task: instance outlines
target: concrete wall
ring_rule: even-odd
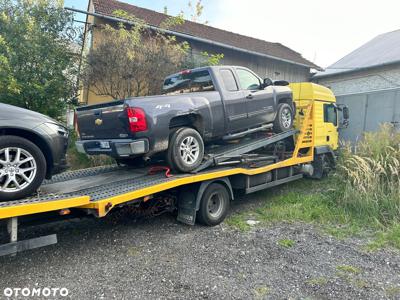
[[[311,80],[315,82],[326,86],[332,89],[337,98],[337,102],[347,105],[350,110],[350,123],[348,128],[341,130],[341,138],[354,142],[362,138],[363,132],[377,131],[382,123],[391,123],[400,129],[400,64],[394,64],[392,65],[345,74],[341,74],[327,78],[315,79]]]
[[[326,78],[314,78],[312,81],[326,86],[332,89],[335,95],[340,95],[373,91],[400,87],[400,64],[395,64],[393,65],[360,71],[358,72],[346,73]]]

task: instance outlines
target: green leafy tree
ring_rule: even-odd
[[[76,90],[76,70],[79,48],[73,44],[73,15],[63,9],[63,1],[47,0],[0,0],[0,102],[11,104],[43,113],[56,118],[62,116],[66,104],[74,97]]]

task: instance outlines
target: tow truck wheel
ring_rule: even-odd
[[[200,223],[207,226],[215,226],[223,222],[229,210],[230,202],[230,197],[228,192],[225,186],[221,184],[217,183],[213,183],[208,186],[201,199],[200,208],[197,214],[197,218]]]
[[[30,195],[36,191],[44,179],[46,172],[46,161],[44,156],[40,149],[34,144],[26,139],[15,136],[0,136],[0,201],[7,201],[20,199]]]
[[[190,172],[196,169],[201,163],[203,159],[204,155],[204,143],[202,138],[200,134],[196,130],[187,127],[183,127],[173,132],[170,139],[169,144],[167,156],[168,162],[171,167],[175,170],[181,172]]]
[[[286,103],[280,103],[277,109],[277,113],[273,124],[273,128],[276,133],[279,133],[284,132],[289,130],[293,127],[293,123],[294,117],[292,109],[290,105]]]
[[[315,179],[321,179],[327,176],[329,172],[333,169],[334,165],[334,163],[332,157],[326,154],[318,154],[320,155],[315,155],[313,163],[312,163],[314,171],[310,178]]]

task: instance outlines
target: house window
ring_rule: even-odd
[[[334,104],[324,104],[324,122],[327,123],[331,123],[335,126],[337,126],[337,110]]]
[[[243,69],[237,69],[237,72],[242,89],[249,90],[256,90],[260,88],[261,83],[258,77],[255,76],[255,75],[248,71]]]
[[[219,71],[222,78],[224,85],[225,89],[228,91],[238,91],[238,87],[232,71],[228,69],[223,69]]]

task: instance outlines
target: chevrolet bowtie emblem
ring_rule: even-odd
[[[101,119],[96,119],[95,122],[96,125],[99,126],[103,124],[103,120]]]

